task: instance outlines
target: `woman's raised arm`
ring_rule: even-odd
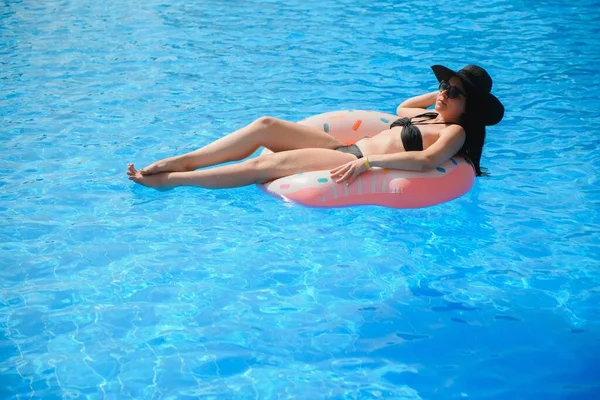
[[[403,117],[413,117],[424,109],[425,109],[435,104],[436,98],[440,91],[435,91],[433,92],[413,97],[406,100],[399,105],[397,109],[397,115]]]

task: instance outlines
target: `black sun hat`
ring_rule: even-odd
[[[439,65],[435,65],[431,67],[438,81],[448,81],[455,76],[462,80],[468,95],[476,97],[477,112],[483,123],[488,126],[497,124],[502,120],[504,113],[504,107],[500,101],[495,96],[491,94],[492,84],[492,79],[485,69],[475,65],[469,65],[456,72],[446,67]]]

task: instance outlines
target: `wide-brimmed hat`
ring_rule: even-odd
[[[478,116],[485,125],[494,125],[498,123],[502,120],[504,113],[504,107],[500,101],[495,96],[491,94],[492,84],[492,80],[489,74],[481,67],[474,65],[469,65],[456,72],[446,67],[439,65],[435,65],[431,67],[438,81],[448,81],[454,76],[461,79],[469,97],[474,96]],[[472,99],[467,100],[472,102]]]

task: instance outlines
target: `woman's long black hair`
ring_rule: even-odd
[[[480,162],[485,141],[486,134],[486,130],[485,126],[478,116],[477,100],[472,93],[466,90],[467,98],[465,112],[461,115],[460,122],[466,134],[465,142],[457,154],[466,158],[473,166],[477,176],[488,176],[487,168],[481,167]]]

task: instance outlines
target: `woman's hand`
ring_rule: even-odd
[[[363,158],[352,161],[346,163],[342,165],[331,170],[330,173],[331,178],[337,183],[344,183],[349,186],[360,174],[368,170],[368,158]]]

